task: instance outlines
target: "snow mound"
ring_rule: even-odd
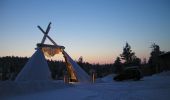
[[[161,76],[170,76],[170,71],[165,71],[163,72],[162,72],[156,75]]]
[[[110,83],[114,81],[113,78],[114,76],[115,78],[116,74],[112,74],[105,76],[106,77],[96,79],[96,82],[99,83],[104,83],[102,82]]]

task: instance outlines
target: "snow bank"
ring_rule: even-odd
[[[114,76],[115,78],[116,74],[111,74],[109,75],[108,75],[102,78],[97,78],[95,82],[98,83],[104,83],[102,82],[108,83],[112,83],[114,81],[113,78]]]
[[[163,72],[162,72],[158,74],[155,75],[157,76],[170,76],[170,71],[165,71]]]
[[[101,79],[103,82],[113,82],[114,81],[113,78],[114,76],[115,78],[116,74],[111,74]]]

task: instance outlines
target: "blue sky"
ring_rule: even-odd
[[[161,50],[166,51],[170,51],[169,41],[170,33],[170,0],[1,0],[0,5],[0,12],[1,16],[0,21],[0,35],[1,33],[0,42],[1,49],[0,52],[0,56],[8,56],[12,55],[17,56],[26,56],[30,57],[33,53],[37,43],[41,41],[43,34],[38,30],[36,26],[39,25],[45,29],[50,20],[52,22],[52,26],[51,30],[49,34],[57,43],[66,47],[66,51],[76,60],[81,56],[83,56],[84,60],[93,63],[113,63],[116,58],[122,51],[124,45],[127,41],[131,45],[132,49],[140,59],[148,58],[151,50],[150,45],[153,43],[160,45]],[[62,57],[59,55],[54,58],[57,59]]]

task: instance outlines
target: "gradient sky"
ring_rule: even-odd
[[[0,3],[0,45],[1,49],[0,52],[0,56],[26,56],[30,57],[33,53],[36,46],[36,43],[41,42],[43,35],[36,26],[39,25],[46,30],[46,27],[50,21],[52,22],[51,29],[49,34],[53,39],[57,43],[66,47],[65,49],[72,58],[76,60],[81,56],[85,59],[83,60],[92,63],[113,63],[117,56],[119,56],[122,52],[123,47],[127,41],[131,45],[132,49],[136,54],[136,56],[142,59],[144,58],[148,58],[151,50],[150,46],[153,42],[159,45],[162,51],[170,51],[170,47],[169,43],[170,37],[170,0],[1,0]],[[55,56],[55,60],[59,58],[63,55],[59,55]]]

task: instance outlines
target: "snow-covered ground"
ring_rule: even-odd
[[[97,80],[97,83],[91,84],[81,84],[65,85],[61,82],[53,83],[41,83],[39,82],[34,85],[32,84],[28,86],[33,88],[32,89],[28,88],[23,82],[23,85],[21,86],[17,83],[16,82],[14,87],[14,85],[11,86],[12,83],[8,82],[1,82],[0,85],[0,100],[170,100],[170,72],[165,72],[163,73],[143,78],[141,81],[132,81],[116,82],[112,81],[112,76],[114,75],[110,75],[104,78],[100,79]],[[9,91],[11,87],[11,91],[9,93]],[[5,83],[9,83],[5,85],[4,86]],[[41,89],[44,88],[46,89]]]

